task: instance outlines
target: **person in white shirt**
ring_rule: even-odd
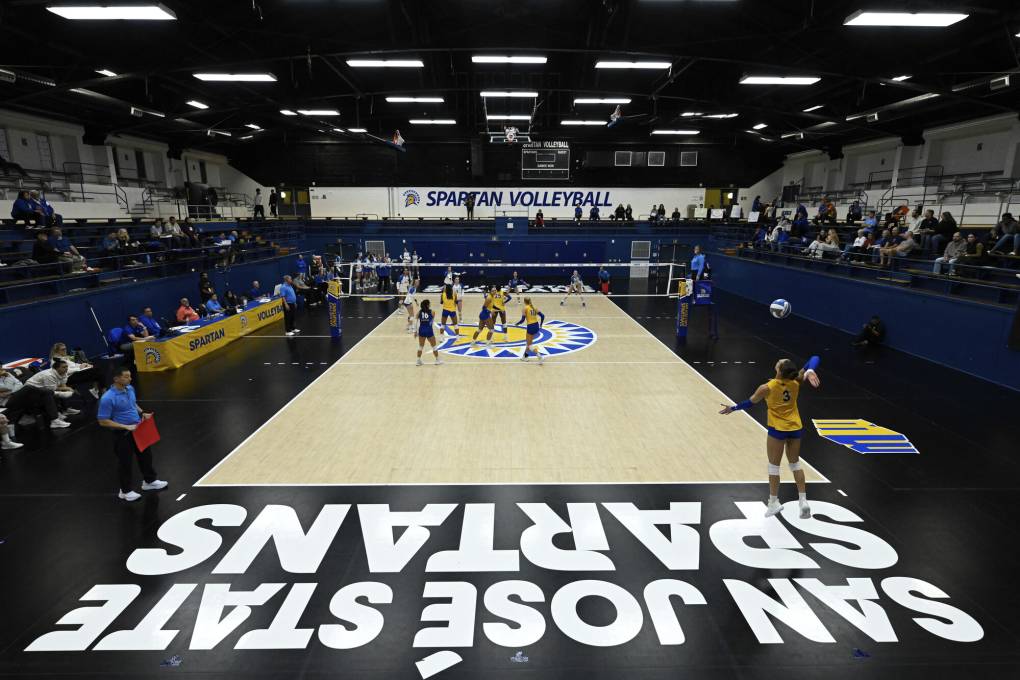
[[[263,202],[263,198],[260,188],[256,188],[254,197],[253,198],[253,208],[252,219],[259,217],[264,220],[265,216]]]
[[[462,317],[463,293],[463,287],[461,283],[460,276],[455,275],[453,279],[453,285],[452,285],[458,312],[458,318]]]
[[[52,368],[40,371],[30,377],[23,387],[8,397],[5,414],[11,423],[17,423],[24,414],[32,412],[43,411],[49,420],[51,429],[68,428],[71,424],[64,419],[80,412],[76,409],[65,408],[62,412],[58,409],[57,398],[65,399],[74,393],[66,384],[67,363],[57,358],[52,364]]]
[[[23,386],[20,380],[5,369],[0,368],[0,407],[5,407],[9,398]],[[14,441],[15,431],[15,423],[9,422],[6,416],[0,413],[0,447],[4,450],[12,450],[23,447],[21,443]]]

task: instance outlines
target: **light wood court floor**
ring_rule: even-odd
[[[565,345],[585,348],[549,357],[541,367],[533,360],[482,358],[441,353],[445,365],[435,366],[426,351],[422,368],[414,365],[417,341],[405,332],[405,315],[396,313],[382,323],[200,480],[199,485],[250,485],[508,483],[761,482],[765,480],[765,430],[746,414],[717,415],[724,395],[616,305],[602,296],[586,296],[586,309],[574,297],[561,307],[558,295],[536,296],[536,304],[547,314],[546,329],[565,321],[593,331],[594,341],[569,339]],[[475,322],[480,304],[480,295],[464,299],[465,321]],[[521,316],[520,304],[510,304],[507,320],[512,324]],[[812,466],[804,465],[809,481],[826,481]],[[586,332],[566,326],[575,336],[586,337]],[[520,356],[520,345],[504,348]],[[473,332],[463,325],[460,334]]]

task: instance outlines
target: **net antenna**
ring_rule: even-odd
[[[681,282],[685,282],[687,291],[691,290],[693,283],[688,276],[687,267],[687,263],[670,263],[667,284],[667,293],[670,299],[675,299],[679,297],[681,285]]]

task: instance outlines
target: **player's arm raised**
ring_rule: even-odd
[[[820,357],[812,355],[799,373],[797,378],[799,382],[807,381],[812,387],[817,388],[820,386],[820,379],[816,372],[816,370],[820,363]]]
[[[743,401],[737,404],[728,406],[729,405],[721,404],[723,407],[719,414],[725,415],[740,410],[748,410],[754,404],[758,403],[766,398],[769,394],[770,390],[767,384],[762,384],[756,390],[749,399]]]

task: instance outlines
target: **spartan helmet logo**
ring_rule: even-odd
[[[404,207],[408,207],[418,205],[420,204],[421,200],[419,193],[413,189],[409,189],[402,193],[404,201]]]

